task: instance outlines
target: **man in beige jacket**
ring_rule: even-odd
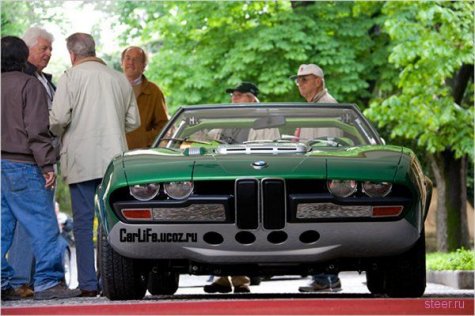
[[[60,162],[61,175],[70,188],[73,214],[77,259],[79,289],[84,297],[97,296],[99,289],[95,268],[93,238],[94,198],[95,191],[111,159],[127,149],[125,133],[140,127],[140,119],[133,91],[129,83],[122,74],[106,66],[102,60],[96,57],[94,40],[90,34],[76,33],[67,38],[67,46],[73,67],[67,70],[59,80],[50,115],[50,129],[56,135],[61,137]]]

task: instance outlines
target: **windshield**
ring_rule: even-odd
[[[280,143],[301,143],[307,146],[316,147],[349,147],[382,143],[379,137],[360,112],[351,106],[321,105],[281,105],[257,104],[237,105],[231,105],[200,107],[189,107],[179,110],[156,141],[156,146],[171,148],[186,148],[192,146],[219,146],[225,144],[238,144],[254,146],[259,144]]]

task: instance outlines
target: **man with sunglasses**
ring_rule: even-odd
[[[325,83],[323,70],[318,66],[314,64],[303,64],[299,67],[297,75],[289,77],[294,80],[302,97],[309,103],[337,103],[337,101],[330,95],[325,87]],[[298,287],[300,292],[333,292],[341,290],[341,283],[337,274],[332,274],[321,273],[312,276],[313,282],[307,286]],[[296,141],[305,140],[309,140],[323,136],[341,136],[339,131],[333,128],[297,128],[295,132]]]

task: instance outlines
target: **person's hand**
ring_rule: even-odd
[[[43,174],[46,182],[45,187],[45,188],[54,189],[54,187],[56,176],[53,170],[49,172]]]

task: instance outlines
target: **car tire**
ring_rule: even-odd
[[[122,256],[113,250],[107,240],[107,237],[103,231],[102,227],[100,224],[98,234],[98,240],[100,251],[99,266],[100,274],[102,281],[103,294],[111,300],[130,300],[143,299],[146,292],[146,276],[141,271],[143,270],[139,262],[136,260]]]
[[[149,292],[153,295],[173,295],[177,291],[179,284],[179,274],[176,272],[168,271],[162,267],[158,267],[158,269],[153,268],[150,272],[148,276],[148,281],[147,288]]]
[[[368,288],[373,293],[370,287],[377,293],[381,284],[383,289],[381,293],[389,297],[402,298],[410,298],[421,297],[424,293],[426,286],[426,272],[425,249],[425,236],[423,230],[421,235],[415,245],[408,251],[398,256],[392,257],[386,261],[381,272],[383,276],[383,280],[378,276],[371,281],[371,272],[369,280],[373,283],[368,282]]]

